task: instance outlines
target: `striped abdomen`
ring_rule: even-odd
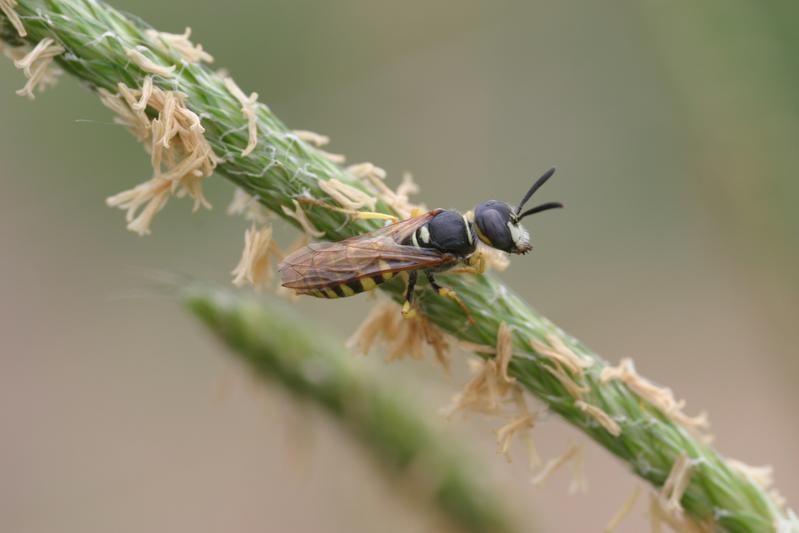
[[[394,276],[394,272],[384,272],[384,273],[360,278],[350,281],[344,283],[331,285],[327,287],[315,289],[299,290],[298,294],[305,294],[321,298],[336,298],[347,297],[375,289],[379,285],[389,280]]]

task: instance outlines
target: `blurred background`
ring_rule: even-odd
[[[795,506],[799,500],[798,354],[799,268],[799,150],[798,4],[794,2],[707,1],[517,2],[327,2],[297,1],[243,2],[116,0],[114,5],[142,16],[163,31],[180,32],[186,25],[246,92],[255,91],[291,128],[315,130],[332,136],[331,150],[384,166],[395,186],[404,170],[414,173],[427,206],[467,209],[488,198],[516,201],[540,172],[555,164],[560,171],[541,193],[540,200],[563,200],[568,209],[529,221],[536,250],[500,275],[529,302],[611,361],[633,356],[641,373],[675,389],[692,413],[708,409],[719,450],[751,464],[774,464],[778,488]],[[142,239],[124,229],[123,213],[104,206],[104,198],[149,178],[149,162],[141,147],[84,88],[68,77],[32,102],[14,95],[24,77],[3,59],[0,68],[0,530],[17,532],[264,531],[435,531],[435,521],[397,497],[350,438],[321,415],[257,384],[169,295],[154,289],[149,272],[165,272],[225,284],[240,255],[246,222],[224,215],[233,187],[218,177],[206,182],[214,210],[190,215],[190,202],[173,200],[154,222],[153,235]],[[522,452],[511,466],[494,454],[493,420],[439,421],[471,451],[517,514],[542,531],[599,531],[639,482],[623,466],[591,442],[586,445],[589,493],[568,496],[569,472],[559,472],[546,487],[531,487]],[[407,388],[431,417],[467,379],[462,357],[450,379],[429,362],[386,365],[375,355],[362,363]],[[344,339],[373,304],[360,297],[342,301],[301,300],[302,311]],[[534,433],[544,459],[585,438],[552,415]],[[620,530],[640,531],[646,522],[643,502]],[[277,222],[283,240],[294,238],[286,224]]]

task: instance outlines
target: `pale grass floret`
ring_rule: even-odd
[[[296,220],[306,234],[314,238],[321,238],[325,233],[314,227],[314,226],[307,217],[302,207],[296,200],[292,200],[294,206],[294,210],[285,205],[281,206],[284,214]]]
[[[364,207],[368,208],[370,211],[374,211],[377,199],[351,186],[344,183],[334,178],[329,180],[323,180],[319,182],[319,187],[340,205],[345,208],[353,210],[358,210]]]
[[[127,57],[132,61],[140,68],[147,73],[158,75],[167,78],[172,77],[175,69],[175,65],[166,66],[160,65],[150,59],[137,49],[130,48],[125,50]]]
[[[241,216],[246,220],[259,224],[264,224],[272,218],[273,214],[266,209],[257,199],[246,192],[242,189],[237,187],[234,192],[233,198],[226,211],[229,216]]]
[[[197,63],[202,62],[211,63],[215,60],[211,55],[204,51],[202,45],[193,43],[189,40],[192,31],[190,27],[187,27],[183,34],[176,34],[157,31],[153,29],[146,30],[146,34],[160,51],[168,53],[170,48],[177,52],[187,61],[191,63]]]
[[[0,9],[5,15],[20,37],[26,37],[27,32],[18,14],[16,13],[15,8],[18,2],[15,0],[0,0]]]
[[[636,486],[633,491],[623,504],[610,520],[604,529],[604,533],[614,533],[623,521],[632,511],[637,501],[641,491],[641,487],[637,485]]]
[[[141,89],[133,89],[119,83],[117,96],[100,88],[99,94],[102,102],[117,114],[116,120],[127,127],[140,139],[151,156],[153,175],[148,181],[129,190],[110,197],[106,201],[108,205],[126,210],[127,228],[141,235],[149,234],[153,217],[163,208],[170,196],[182,197],[189,196],[194,200],[193,210],[211,207],[203,193],[202,182],[204,178],[211,175],[219,160],[206,140],[199,117],[185,106],[185,95],[175,91],[165,91],[153,84],[151,77],[146,77]],[[156,112],[157,116],[151,120],[144,111],[148,108]]]
[[[43,39],[29,52],[23,57],[14,60],[14,65],[23,72],[27,79],[25,86],[15,92],[21,96],[26,96],[31,99],[35,98],[34,90],[43,91],[45,87],[55,84],[56,78],[61,71],[52,67],[52,62],[55,57],[63,53],[66,49],[56,44],[54,40],[48,37]]]
[[[234,277],[233,283],[238,287],[248,284],[256,288],[263,288],[271,283],[273,276],[271,261],[271,255],[280,255],[272,239],[272,226],[265,226],[259,229],[254,224],[245,232],[245,244],[241,259],[235,269],[231,272]]]
[[[612,380],[620,380],[637,395],[651,403],[676,422],[689,429],[696,430],[706,429],[709,425],[706,413],[701,413],[693,418],[682,412],[685,405],[685,400],[676,400],[671,389],[657,386],[637,373],[631,359],[625,358],[620,363],[618,367],[605,367],[600,374],[600,382],[606,383]]]
[[[254,92],[247,96],[239,87],[232,78],[226,77],[224,80],[225,85],[228,90],[239,102],[242,106],[241,111],[247,120],[248,124],[248,143],[242,151],[241,155],[244,157],[248,156],[254,150],[257,145],[257,137],[258,133],[257,124],[257,106],[258,94]]]
[[[576,444],[571,446],[560,455],[548,461],[541,470],[530,482],[534,485],[541,485],[550,479],[552,475],[564,465],[570,462],[572,467],[572,480],[569,489],[569,493],[583,492],[587,490],[587,481],[584,474],[584,466],[583,449],[581,445]]]
[[[592,417],[613,436],[617,437],[621,434],[622,430],[619,424],[602,409],[594,405],[579,400],[574,403],[576,407],[587,414]]]
[[[299,139],[305,142],[312,144],[317,147],[321,147],[329,144],[330,140],[328,136],[311,131],[305,130],[293,130],[293,134]]]

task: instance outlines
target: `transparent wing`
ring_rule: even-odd
[[[434,250],[402,245],[401,242],[440,211],[436,210],[417,217],[410,218],[372,232],[341,241],[312,243],[285,258],[279,268],[283,286],[295,289],[319,289],[350,282],[366,277],[392,272],[420,269],[434,268],[458,260],[455,256]]]

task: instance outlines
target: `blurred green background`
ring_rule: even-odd
[[[415,174],[426,205],[467,209],[488,198],[516,201],[534,177],[553,164],[560,168],[539,199],[565,201],[568,209],[529,220],[535,253],[515,260],[502,276],[532,304],[612,361],[633,356],[640,372],[674,388],[692,412],[708,409],[719,450],[752,464],[774,464],[779,488],[795,505],[799,498],[799,426],[796,422],[799,271],[799,150],[798,4],[794,2],[705,1],[517,2],[209,2],[116,1],[114,5],[141,16],[162,30],[180,32],[186,25],[247,92],[254,90],[290,127],[330,134],[331,150],[384,166],[395,185],[404,170]],[[436,524],[392,493],[345,435],[318,414],[259,386],[150,278],[160,272],[225,283],[240,254],[246,223],[223,214],[233,188],[219,177],[206,182],[214,211],[190,215],[190,202],[172,200],[145,239],[124,231],[123,213],[105,207],[103,199],[150,176],[145,153],[89,92],[67,77],[33,103],[14,95],[24,77],[3,59],[0,72],[0,530],[21,532],[180,531],[435,531]],[[520,516],[534,515],[544,531],[598,531],[638,482],[601,449],[587,445],[588,494],[567,496],[568,473],[562,472],[545,488],[531,487],[522,455],[511,467],[493,453],[492,421],[443,422],[483,460],[490,476]],[[450,380],[430,364],[401,363],[386,367],[376,356],[362,362],[394,377],[426,400],[431,416],[466,379],[462,360]],[[344,338],[368,311],[372,300],[362,297],[341,301],[299,301],[304,312]],[[582,436],[552,416],[534,430],[542,455],[551,457]],[[642,503],[621,531],[640,531],[645,523]],[[291,240],[292,230],[279,221],[280,239]]]

